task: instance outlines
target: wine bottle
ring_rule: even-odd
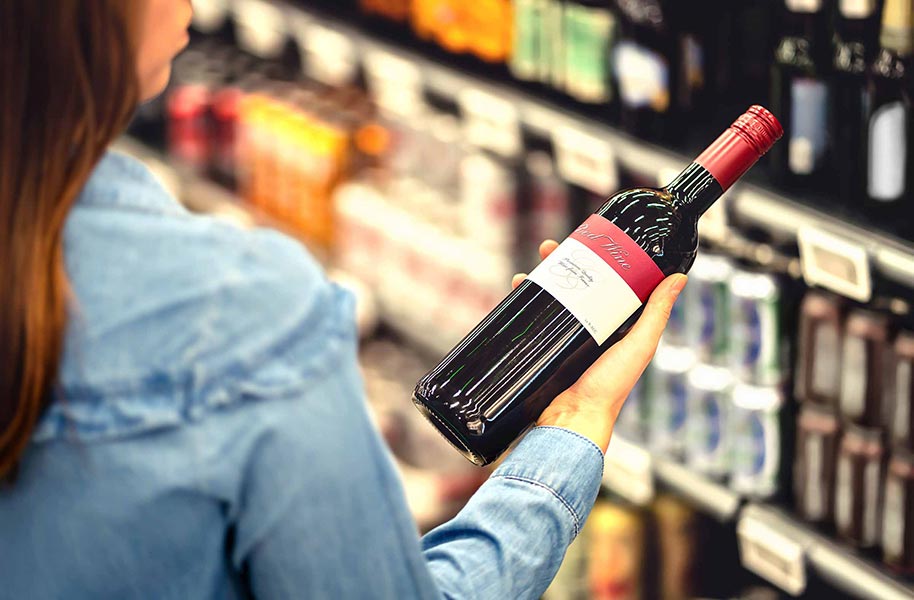
[[[697,219],[774,144],[784,131],[776,118],[764,108],[754,105],[664,189],[637,188],[616,194],[582,224],[435,367],[419,381],[412,398],[421,412],[471,461],[482,466],[496,459],[540,414],[557,395],[569,387],[602,352],[624,336],[634,322],[650,294],[666,275],[690,270],[698,246]]]
[[[677,56],[675,36],[670,30],[670,17],[662,0],[616,0],[617,10],[620,20],[620,40],[613,51],[613,71],[619,87],[620,113],[620,124],[627,132],[642,138],[658,140],[671,136],[670,125],[672,121],[673,98],[680,72],[675,62]]]
[[[787,143],[774,149],[771,157],[772,171],[779,183],[794,188],[826,188],[831,173],[827,169],[829,95],[827,81],[830,48],[823,0],[785,0],[786,9],[785,22],[786,33],[777,45],[772,75],[772,97],[773,109],[782,119],[786,126]]]
[[[867,83],[867,70],[878,52],[879,8],[877,0],[839,0],[835,29],[833,63],[834,75],[831,86],[834,110],[830,114],[834,139],[832,147],[834,170],[840,202],[845,207],[853,207],[864,195],[865,138],[863,125],[866,121],[865,102]]]
[[[912,54],[914,50],[914,0],[887,0],[884,9],[880,41],[881,49],[870,71],[867,87],[867,102],[869,109],[866,119],[866,214],[880,225],[892,228],[909,223],[914,203],[912,199],[911,170],[914,166],[910,147],[912,101],[909,87]]]

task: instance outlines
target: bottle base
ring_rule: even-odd
[[[463,436],[449,423],[432,409],[420,398],[413,394],[412,400],[417,408],[423,415],[448,442],[472,463],[478,466],[485,466],[493,461],[486,458],[473,451],[466,442]]]

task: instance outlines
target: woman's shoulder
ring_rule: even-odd
[[[107,179],[97,182],[98,169],[69,219],[65,233],[65,259],[73,296],[61,373],[60,400],[51,407],[58,421],[82,420],[82,431],[95,431],[102,437],[195,417],[216,406],[251,397],[283,397],[307,386],[309,379],[319,376],[355,346],[351,297],[327,280],[319,264],[300,243],[271,230],[243,228],[220,219],[189,214],[130,161],[120,166],[106,159],[100,168]],[[50,429],[63,431],[66,422]]]

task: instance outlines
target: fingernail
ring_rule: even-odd
[[[670,293],[673,298],[677,298],[687,283],[688,277],[683,274],[678,274],[674,275],[672,285],[671,283]]]

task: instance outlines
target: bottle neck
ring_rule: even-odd
[[[697,220],[706,211],[722,196],[725,190],[713,175],[704,167],[696,162],[693,162],[669,184],[664,189],[671,195],[673,206],[680,212]]]

